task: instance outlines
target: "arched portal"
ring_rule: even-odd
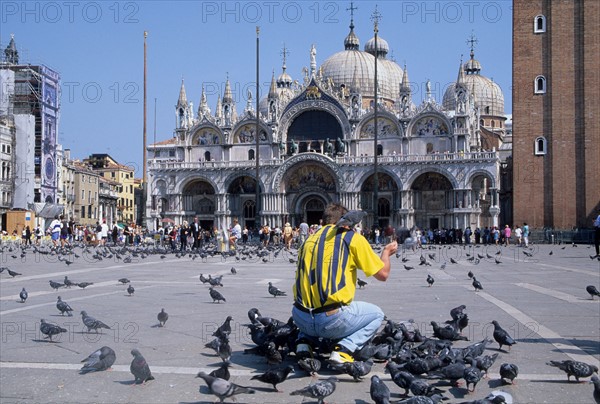
[[[400,199],[397,185],[393,178],[387,173],[381,172],[377,174],[378,182],[378,194],[377,209],[378,223],[373,224],[383,229],[393,222],[393,212],[400,207]],[[361,205],[363,210],[373,212],[373,206],[375,177],[372,175],[366,179],[361,188]]]
[[[415,219],[415,225],[422,229],[432,229],[453,228],[451,210],[453,207],[453,190],[451,182],[442,174],[433,172],[427,172],[416,178],[412,185],[413,197],[413,204]]]
[[[198,217],[201,227],[206,230],[211,230],[215,224],[214,217],[216,202],[215,190],[211,184],[203,180],[196,180],[187,184],[183,189],[182,195],[183,209],[185,212],[185,216],[183,219],[191,223],[194,217]]]
[[[246,226],[250,229],[255,228],[256,210],[256,182],[255,178],[248,176],[241,176],[234,179],[227,188],[229,209],[231,213],[232,217],[237,217],[242,228]]]
[[[299,146],[299,152],[313,151],[323,153],[325,150],[323,146],[327,139],[332,142],[339,138],[344,139],[342,127],[336,118],[328,112],[319,110],[309,110],[298,115],[291,124],[287,132],[287,137],[288,141],[294,140]]]
[[[323,197],[317,194],[311,194],[302,199],[298,210],[299,212],[300,221],[306,221],[306,223],[310,225],[314,225],[319,224],[322,218],[327,202]]]

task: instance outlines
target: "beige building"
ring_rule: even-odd
[[[118,214],[117,205],[119,201],[119,191],[121,187],[120,183],[103,177],[99,175],[99,219],[106,219],[107,224],[112,227],[116,222],[122,221]]]
[[[94,171],[106,179],[120,183],[120,189],[118,190],[117,211],[117,221],[129,223],[135,221],[134,210],[134,171],[133,167],[127,166],[119,163],[107,154],[93,154],[83,161],[92,167]]]
[[[98,212],[99,178],[99,174],[90,169],[87,164],[76,161],[74,162],[75,172],[75,188],[74,215],[73,219],[77,224],[86,225],[95,225],[99,219]]]
[[[75,219],[74,209],[75,211],[75,175],[76,169],[73,161],[70,155],[70,149],[63,150],[57,147],[58,177],[57,203],[64,207],[63,213],[67,219]]]

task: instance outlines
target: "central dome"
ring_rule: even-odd
[[[338,87],[343,84],[348,88],[356,85],[364,98],[374,98],[375,59],[375,55],[379,55],[377,59],[378,81],[378,96],[394,102],[398,97],[403,74],[402,68],[396,62],[384,59],[390,47],[384,39],[378,38],[376,50],[375,48],[374,37],[365,44],[364,51],[360,51],[357,46],[349,47],[347,37],[345,43],[346,49],[331,56],[325,60],[321,66],[322,73],[324,78],[333,80],[334,85]],[[354,43],[358,43],[358,38],[352,37],[356,39]]]

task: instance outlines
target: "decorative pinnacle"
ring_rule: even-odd
[[[281,56],[282,54],[283,60],[283,65],[282,67],[284,72],[286,69],[286,60],[287,54],[288,56],[290,52],[287,49],[284,42],[283,49],[280,53]]]
[[[351,15],[351,19],[350,28],[353,29],[354,27],[353,16],[354,18],[354,10],[356,10],[359,8],[353,6],[353,2],[352,1],[350,7],[345,10],[350,11]]]
[[[470,45],[470,55],[472,59],[474,56],[474,48],[476,43],[477,45],[478,41],[475,36],[473,30],[470,37],[466,42]]]
[[[260,27],[258,26],[256,26],[256,35],[259,36],[260,31]]]
[[[371,16],[371,19],[374,23],[374,32],[377,33],[378,31],[378,24],[382,17],[381,13],[378,12],[377,5],[376,4],[375,9]]]

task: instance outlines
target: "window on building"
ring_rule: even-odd
[[[536,77],[535,82],[535,94],[545,94],[546,92],[546,79],[544,76],[540,75]]]
[[[81,192],[81,196],[82,202],[85,198],[85,190],[82,190]]]
[[[490,113],[490,107],[488,106],[486,106],[484,110],[486,115],[489,115]]]
[[[170,149],[169,152],[169,157],[175,157],[175,151],[174,149]]]
[[[546,155],[547,153],[547,141],[545,137],[541,136],[535,139],[534,150],[534,154],[537,155]]]
[[[254,160],[255,158],[255,153],[254,149],[250,149],[248,152],[248,160]]]
[[[207,151],[204,153],[204,157],[205,161],[211,161],[211,153],[208,151]]]
[[[378,156],[382,156],[383,154],[383,146],[381,145],[377,145],[377,154]]]
[[[111,177],[114,178],[115,178],[115,172],[113,172],[115,171],[111,172]]]
[[[541,33],[545,33],[546,31],[546,20],[545,16],[541,15],[537,15],[534,19],[534,33],[538,34]]]

